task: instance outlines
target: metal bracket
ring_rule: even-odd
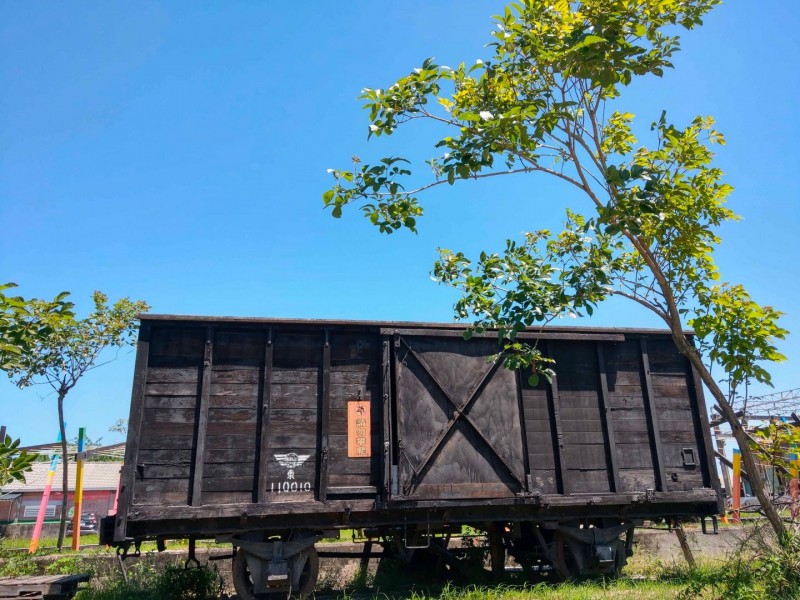
[[[404,547],[407,549],[425,549],[429,548],[431,544],[430,523],[430,513],[426,513],[427,523],[427,530],[425,535],[426,543],[425,545],[409,545],[407,535],[408,531],[407,524],[407,515],[404,515]]]
[[[193,563],[194,568],[200,568],[200,565],[199,561],[196,557],[195,550],[196,552],[196,542],[195,538],[191,537],[189,539],[188,557],[184,563],[184,570],[188,570]]]
[[[695,467],[696,465],[695,451],[694,448],[683,448],[681,451],[681,455],[684,467]]]

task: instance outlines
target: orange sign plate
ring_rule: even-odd
[[[348,458],[365,458],[371,456],[371,429],[370,402],[367,400],[352,400],[348,402]]]

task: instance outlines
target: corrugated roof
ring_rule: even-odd
[[[116,490],[119,479],[119,471],[122,466],[122,462],[84,462],[83,490]],[[37,462],[32,464],[33,470],[25,474],[26,479],[25,483],[14,481],[1,488],[3,493],[14,492],[29,492],[40,491],[44,489],[48,471],[50,466],[50,462]],[[62,464],[59,463],[53,480],[52,491],[62,491]],[[69,491],[74,491],[76,471],[76,464],[70,461],[68,471],[68,485]]]

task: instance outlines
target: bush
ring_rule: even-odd
[[[121,579],[111,579],[82,592],[77,596],[78,600],[215,600],[219,598],[223,590],[223,581],[217,570],[204,567],[185,570],[183,567],[171,565],[159,570],[145,563],[139,563],[129,569],[127,582]]]
[[[91,561],[84,556],[73,554],[67,554],[58,558],[44,567],[45,574],[50,575],[60,575],[79,574],[86,573],[90,575],[94,575],[94,567]]]
[[[15,552],[0,552],[0,577],[18,577],[28,575],[33,575],[38,574],[38,567],[35,561],[27,553]]]
[[[785,544],[774,544],[766,545],[759,539],[759,550],[752,556],[737,555],[723,568],[719,568],[709,572],[696,572],[680,597],[685,599],[699,597],[707,597],[709,588],[715,598],[736,598],[758,600],[800,600],[800,534],[794,534],[788,538]]]

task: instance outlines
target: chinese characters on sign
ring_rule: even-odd
[[[370,404],[368,400],[354,400],[348,402],[348,458],[365,458],[371,456],[370,421]]]

